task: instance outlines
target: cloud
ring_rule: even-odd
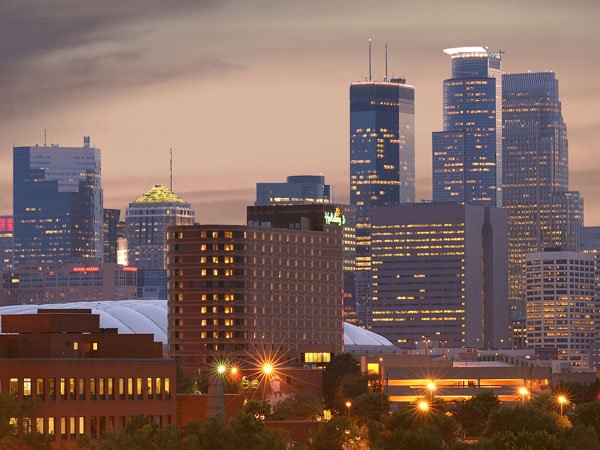
[[[0,82],[5,88],[0,106],[0,112],[11,118],[30,113],[32,107],[38,110],[45,106],[91,95],[98,95],[108,90],[154,83],[188,73],[206,73],[221,72],[240,67],[214,57],[201,54],[185,58],[173,51],[160,54],[164,49],[158,48],[152,39],[169,27],[177,28],[174,23],[190,15],[199,15],[217,8],[218,0],[105,0],[98,2],[71,0],[56,0],[49,2],[38,0],[7,0],[0,5],[0,60],[5,61],[0,67]]]

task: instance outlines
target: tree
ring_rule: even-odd
[[[242,412],[236,416],[232,417],[229,423],[228,432],[229,439],[228,441],[229,447],[223,447],[232,450],[285,450],[287,446],[288,438],[282,430],[275,430],[267,429],[261,420],[256,420],[255,417],[247,413]]]
[[[181,366],[179,358],[175,358],[176,364],[176,390],[177,394],[188,394],[193,392],[194,385],[194,381],[191,377],[187,376]]]
[[[323,376],[323,388],[325,403],[330,408],[343,378],[347,375],[356,375],[361,376],[360,369],[360,363],[351,355],[347,353],[332,356],[330,363],[325,368]]]
[[[296,393],[291,397],[275,405],[272,416],[272,420],[313,420],[323,411],[323,403],[320,398],[307,391],[301,391]]]
[[[225,424],[220,417],[208,417],[204,422],[191,422],[184,425],[181,432],[183,441],[187,444],[187,448],[204,450],[213,449],[225,449],[228,444],[229,433]]]
[[[595,402],[593,403],[584,403],[577,405],[572,416],[572,420],[574,425],[582,425],[589,426],[593,427],[596,433],[600,436],[600,403]]]
[[[588,450],[600,450],[600,443],[598,436],[593,426],[579,425],[574,426],[568,434],[564,448],[567,450],[579,450],[583,449]]]
[[[518,432],[506,431],[495,433],[487,438],[482,443],[482,447],[485,449],[489,448],[507,450],[560,450],[561,446],[559,437],[544,430],[533,431],[527,430],[523,430]]]
[[[271,413],[271,405],[267,401],[251,400],[244,406],[244,411],[254,416],[256,414],[260,415],[264,415],[265,417],[269,417]]]
[[[357,430],[352,428],[349,418],[342,416],[337,416],[328,422],[321,423],[316,431],[310,434],[307,447],[308,450],[342,450],[345,442],[346,435],[345,430],[349,431],[348,435]]]
[[[363,423],[369,420],[373,420],[377,421],[381,419],[381,417],[389,412],[390,408],[390,403],[388,397],[383,394],[375,392],[369,392],[354,398],[352,402],[352,417]]]
[[[467,435],[472,436],[479,436],[483,431],[487,420],[492,412],[500,408],[500,402],[497,396],[491,391],[484,391],[467,400],[456,402],[451,408],[452,413]]]
[[[541,410],[535,406],[528,404],[527,405],[505,406],[492,412],[489,417],[484,433],[485,436],[491,436],[492,434],[509,432],[514,434],[524,431],[535,432],[544,431],[556,436],[559,432],[559,428],[554,417],[550,413]]]

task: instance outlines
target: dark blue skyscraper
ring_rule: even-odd
[[[350,90],[350,201],[356,208],[356,295],[359,318],[365,319],[365,308],[369,298],[371,208],[378,206],[390,206],[408,202],[414,202],[415,157],[414,124],[414,88],[406,83],[403,78],[381,81],[370,81],[351,83]]]
[[[443,131],[433,133],[433,200],[441,202],[451,201],[494,206],[502,206],[502,86],[501,53],[492,53],[481,47],[463,47],[443,50],[452,57],[452,77],[444,81],[443,108]]]
[[[102,258],[103,253],[102,230],[102,202],[100,150],[89,146],[89,137],[84,137],[84,147],[61,147],[57,145],[47,146],[15,147],[13,153],[14,261],[14,265],[77,262],[90,258]]]
[[[529,253],[541,252],[548,248],[556,248],[573,251],[578,251],[580,229],[583,223],[583,200],[579,193],[568,190],[568,151],[567,128],[562,116],[558,82],[553,72],[530,72],[526,73],[504,74],[503,79],[503,116],[504,134],[503,157],[503,203],[508,211],[509,225],[509,289],[516,346],[523,346],[525,337],[525,256]]]

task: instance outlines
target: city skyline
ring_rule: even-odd
[[[35,24],[43,33],[20,36],[18,48],[0,48],[0,53],[12,63],[1,73],[8,90],[2,107],[7,118],[0,127],[0,188],[3,192],[0,212],[10,214],[11,146],[43,144],[43,129],[48,129],[48,141],[73,146],[82,134],[89,134],[96,145],[103,149],[105,206],[123,209],[138,193],[155,184],[168,182],[169,147],[175,148],[175,191],[193,203],[199,222],[243,223],[244,206],[252,202],[255,179],[278,179],[281,174],[325,174],[334,188],[336,202],[347,202],[348,84],[367,77],[367,38],[373,38],[373,79],[383,79],[383,45],[389,43],[389,73],[406,76],[418,92],[416,106],[417,199],[430,198],[431,132],[441,128],[442,81],[450,75],[443,48],[480,43],[506,51],[503,63],[506,72],[554,70],[560,82],[565,120],[569,127],[571,186],[587,198],[586,225],[593,225],[600,220],[595,201],[593,152],[599,139],[593,132],[597,122],[593,113],[593,76],[597,71],[586,55],[597,48],[591,2],[585,11],[552,2],[544,9],[509,1],[491,23],[477,25],[477,18],[489,17],[492,6],[480,6],[477,13],[461,14],[472,2],[439,5],[440,17],[429,17],[421,6],[397,6],[384,2],[376,12],[358,3],[353,10],[339,10],[339,1],[314,9],[311,4],[262,8],[264,15],[234,1],[221,6],[208,2],[192,4],[181,0],[171,9],[152,1],[141,13],[132,1],[120,9],[120,14],[95,12],[82,7],[58,14],[42,7],[33,12],[28,3],[2,8],[8,34],[19,30],[7,22]],[[565,21],[577,24],[577,32],[556,35],[554,28]],[[148,153],[143,169],[131,173],[130,166]],[[60,30],[52,30],[51,24],[65,24]],[[18,69],[26,70],[29,75],[20,78]],[[40,42],[45,32],[54,37]],[[231,19],[226,25],[221,19],[229,14]],[[292,139],[300,133],[304,139]]]

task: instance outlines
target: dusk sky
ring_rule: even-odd
[[[351,82],[363,79],[367,73],[367,41],[373,38],[374,78],[383,78],[383,45],[388,42],[390,74],[404,75],[416,91],[417,200],[431,196],[431,132],[441,130],[442,81],[450,75],[450,58],[441,51],[447,47],[480,45],[504,50],[504,71],[512,72],[553,70],[558,76],[564,117],[568,127],[571,189],[583,191],[586,225],[600,225],[600,112],[600,1],[457,1],[251,0],[98,0],[1,0],[0,5],[0,193],[0,213],[12,213],[12,146],[43,144],[43,130],[47,128],[48,142],[79,146],[85,134],[102,150],[104,207],[125,209],[127,204],[156,183],[169,184],[169,146],[174,148],[175,191],[193,204],[199,223],[243,223],[246,205],[254,202],[255,182],[283,181],[287,175],[323,173],[334,188],[335,201],[348,202],[349,138],[348,87]]]

